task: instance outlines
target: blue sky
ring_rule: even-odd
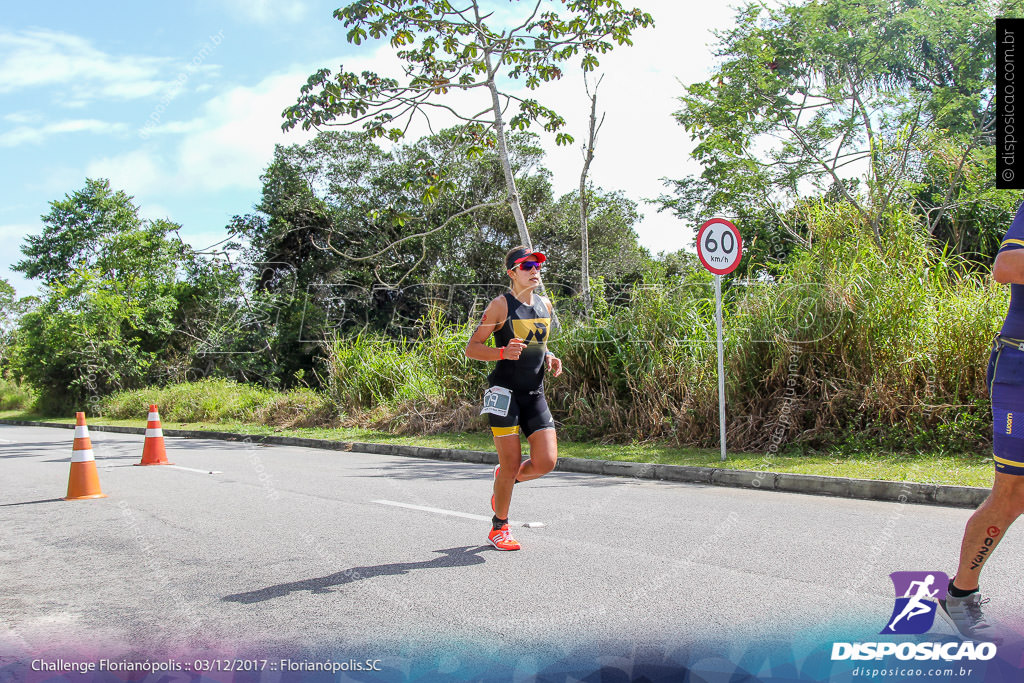
[[[186,0],[177,4],[48,2],[8,4],[0,21],[0,220],[0,274],[25,295],[36,287],[8,268],[19,259],[24,236],[38,231],[49,202],[83,187],[86,177],[108,177],[114,186],[133,195],[145,218],[168,218],[182,225],[182,235],[198,249],[223,239],[230,217],[250,211],[260,192],[259,177],[272,156],[274,145],[304,142],[310,133],[282,134],[280,112],[294,101],[307,76],[321,66],[389,71],[395,63],[386,44],[348,45],[343,27],[331,14],[342,3],[317,0]],[[689,141],[671,118],[682,83],[706,78],[710,64],[711,29],[727,27],[733,11],[712,2],[698,15],[691,4],[659,0],[636,3],[654,15],[659,26],[636,35],[636,47],[618,50],[602,59],[601,108],[608,112],[590,177],[606,189],[622,189],[635,200],[658,195],[662,176],[678,177],[699,170],[688,160]],[[536,95],[565,115],[570,128],[582,140],[587,112],[582,80],[575,74]],[[642,243],[656,251],[683,247],[690,228],[646,206],[639,232]],[[547,165],[554,172],[555,191],[566,192],[577,184],[582,158],[578,147],[556,149],[550,140]],[[493,0],[496,7],[509,7],[505,0]]]

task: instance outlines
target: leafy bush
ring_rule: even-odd
[[[50,287],[50,296],[37,309],[23,315],[11,356],[11,368],[15,376],[25,380],[39,392],[40,408],[50,414],[86,410],[93,413],[101,396],[142,383],[152,365],[155,354],[144,349],[142,337],[158,331],[167,332],[163,305],[147,309],[143,303],[115,291],[91,272],[79,271],[69,284],[55,284]]]

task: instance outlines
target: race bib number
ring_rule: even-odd
[[[487,389],[484,394],[483,403],[483,408],[480,415],[488,413],[501,417],[507,416],[511,402],[512,395],[510,390],[503,387],[495,386]]]

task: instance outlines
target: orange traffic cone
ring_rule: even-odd
[[[72,453],[67,495],[63,500],[76,500],[100,498],[108,497],[101,490],[90,438],[84,412],[76,412],[75,434]]]
[[[150,404],[142,460],[136,465],[166,465],[170,464],[167,459],[163,435],[157,406]]]

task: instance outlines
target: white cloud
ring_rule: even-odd
[[[38,292],[38,285],[27,279],[20,273],[10,271],[10,266],[20,261],[23,256],[20,249],[27,235],[38,234],[41,230],[41,224],[0,224],[0,268],[8,270],[8,272],[0,276],[8,281],[16,290],[18,296],[24,296]]]
[[[193,119],[188,121],[172,121],[167,123],[141,129],[140,136],[143,132],[146,138],[153,135],[178,135],[194,133],[202,131],[205,123],[202,119]]]
[[[60,197],[67,193],[83,188],[85,181],[85,176],[81,168],[64,163],[59,159],[53,159],[56,163],[48,164],[39,172],[25,179],[24,189],[28,197],[44,198],[48,200]],[[44,207],[43,203],[36,204],[40,210],[34,213],[40,213]]]
[[[18,32],[0,31],[0,94],[36,87],[56,87],[60,93],[58,102],[69,107],[79,107],[98,98],[126,100],[150,97],[166,91],[176,83],[168,77],[171,71],[184,69],[195,70],[191,64],[178,63],[168,58],[136,55],[114,56],[95,48],[89,40],[72,34],[44,29],[30,29]],[[208,70],[214,67],[198,67]]]
[[[20,126],[4,133],[0,134],[0,147],[11,147],[29,143],[34,144],[39,143],[56,134],[88,132],[97,133],[120,133],[127,129],[124,123],[111,123],[93,119],[73,119],[48,124],[40,127]]]
[[[41,224],[0,224],[0,240],[4,241],[11,240],[16,240],[20,242],[25,236],[32,234],[38,234],[41,230]]]
[[[4,115],[3,120],[16,124],[28,124],[37,122],[42,119],[42,115],[37,112],[25,111],[21,111],[19,112],[12,112]]]
[[[140,217],[151,221],[162,220],[174,220],[171,216],[171,211],[163,205],[156,203],[148,202],[139,207],[139,213]]]
[[[173,121],[147,130],[147,136],[161,134],[160,144],[149,144],[128,152],[94,160],[86,168],[87,177],[108,177],[116,185],[135,195],[178,194],[185,192],[213,193],[233,189],[257,189],[261,186],[260,175],[272,157],[275,143],[291,144],[311,139],[314,134],[301,131],[282,133],[280,112],[293,101],[309,72],[303,71],[269,77],[252,87],[235,87],[207,101],[200,116],[188,121]]]
[[[295,100],[300,87],[308,76],[308,71],[268,77],[253,87],[236,87],[209,100],[204,107],[200,129],[187,135],[182,141],[176,155],[183,187],[214,191],[229,188],[260,188],[259,175],[272,157],[274,144],[303,142],[313,135],[299,131],[286,135],[281,131],[281,111]]]
[[[87,165],[85,176],[91,178],[109,178],[113,187],[124,190],[134,196],[147,193],[162,187],[167,181],[167,165],[159,154],[149,149],[140,149],[123,154],[97,159]]]
[[[17,33],[3,32],[0,36],[0,92],[9,92],[25,87],[67,84],[87,80],[92,82],[115,83],[129,81],[146,87],[151,84],[167,60],[153,57],[113,57],[95,49],[86,39],[66,33],[36,28]]]
[[[200,108],[200,115],[188,121],[171,121],[145,129],[147,145],[133,151],[96,160],[88,165],[87,175],[105,177],[134,194],[151,196],[157,192],[179,194],[185,192],[214,193],[227,190],[258,190],[261,186],[260,176],[272,158],[275,144],[298,144],[313,138],[316,132],[296,129],[286,133],[282,131],[281,111],[295,102],[301,87],[321,64],[297,66],[285,73],[268,76],[254,86],[235,86],[209,99]],[[383,47],[361,59],[345,59],[345,69],[360,70],[395,63],[389,48]]]
[[[308,8],[303,0],[223,0],[226,9],[236,18],[262,24],[272,24],[280,22],[295,23],[301,20],[306,16]]]

